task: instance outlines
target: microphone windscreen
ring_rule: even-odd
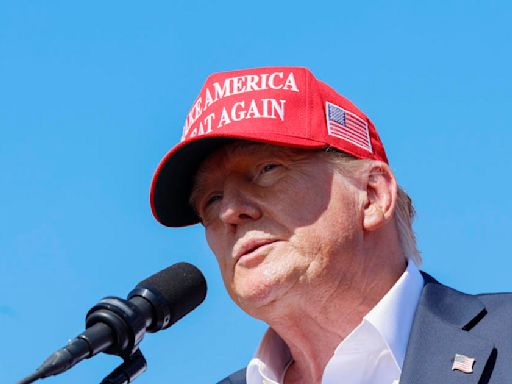
[[[164,269],[139,283],[135,288],[145,288],[152,291],[157,291],[169,304],[173,317],[173,323],[180,319],[195,308],[202,303],[206,295],[207,288],[206,281],[201,271],[192,264],[184,262],[180,262]]]

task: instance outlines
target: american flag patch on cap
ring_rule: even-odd
[[[355,114],[335,105],[327,101],[326,106],[328,135],[341,138],[370,152],[373,152],[370,140],[367,122]]]
[[[465,373],[472,373],[473,371],[473,367],[475,360],[474,358],[471,358],[464,355],[456,354],[452,366],[452,370],[457,370],[461,371]]]

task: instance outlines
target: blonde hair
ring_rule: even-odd
[[[420,267],[422,263],[421,254],[417,248],[416,237],[412,225],[415,214],[416,213],[411,199],[405,190],[398,184],[397,195],[394,218],[399,240],[402,251],[406,257],[414,262],[416,266]],[[349,175],[354,175],[371,160],[358,159],[346,153],[340,151],[335,148],[330,147],[321,151],[328,161],[335,164],[340,171]]]

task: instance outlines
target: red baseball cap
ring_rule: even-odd
[[[209,76],[186,118],[181,141],[163,157],[154,175],[151,186],[150,199],[153,215],[163,225],[176,227],[194,224],[201,221],[188,202],[196,171],[203,160],[217,148],[236,139],[266,143],[283,146],[313,149],[333,147],[362,159],[373,159],[388,162],[383,145],[373,124],[354,104],[324,83],[316,79],[308,69],[299,67],[267,67],[218,73]]]

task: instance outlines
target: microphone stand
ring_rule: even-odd
[[[141,374],[146,370],[147,366],[146,360],[139,348],[136,351],[127,357],[123,358],[124,362],[115,369],[107,376],[102,380],[100,384],[127,384],[131,383]]]
[[[62,373],[84,359],[90,358],[101,352],[121,357],[125,361],[101,382],[101,384],[128,384],[146,370],[146,361],[138,347],[146,332],[152,333],[168,328],[196,307],[204,300],[207,288],[204,276],[195,266],[187,263],[178,263],[161,271],[138,284],[129,294],[127,299],[110,296],[104,298],[86,314],[86,330],[63,347],[48,357],[34,373],[18,382],[18,384],[30,384],[37,380]]]

